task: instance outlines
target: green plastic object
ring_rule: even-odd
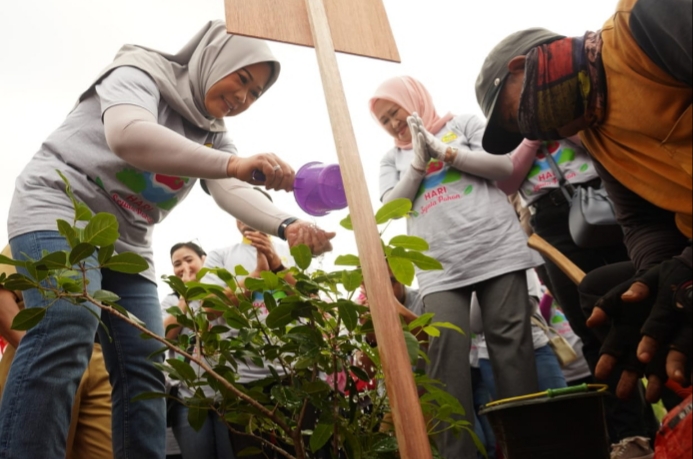
[[[568,395],[578,393],[584,393],[589,392],[590,389],[586,383],[575,386],[563,388],[553,389],[549,389],[545,392],[547,397],[552,398],[564,395]]]

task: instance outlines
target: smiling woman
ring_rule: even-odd
[[[82,95],[61,126],[50,135],[17,179],[8,224],[12,253],[39,259],[44,251],[71,251],[66,239],[56,231],[56,220],[74,221],[73,204],[56,169],[69,181],[74,196],[88,213],[111,213],[117,218],[120,236],[115,245],[116,252],[134,252],[146,259],[150,268],[139,274],[126,274],[95,268],[88,273],[89,292],[107,288],[121,297],[121,305],[159,335],[164,333],[153,262],[152,237],[154,224],[160,223],[186,197],[198,179],[204,179],[217,205],[259,229],[276,236],[281,226],[292,245],[306,243],[317,254],[330,249],[329,234],[281,210],[250,187],[252,172],[259,169],[268,179],[262,184],[266,189],[291,191],[295,171],[275,154],[267,153],[242,158],[228,136],[222,117],[242,114],[278,80],[280,67],[265,41],[227,34],[223,21],[209,22],[179,53],[169,54],[127,44]],[[35,289],[25,292],[26,308],[46,308],[45,321],[25,334],[9,374],[0,411],[0,457],[65,457],[66,438],[74,392],[86,367],[97,328],[112,386],[114,456],[163,458],[165,435],[165,408],[162,400],[147,400],[131,403],[132,397],[145,392],[163,392],[164,377],[154,365],[157,344],[140,339],[139,332],[124,322],[101,318],[109,331],[99,327],[96,305],[78,309],[66,301],[47,300]],[[89,266],[100,266],[94,252],[83,261]]]
[[[260,97],[274,73],[274,67],[266,61],[248,66],[229,75],[216,82],[206,93],[204,102],[206,110],[212,117],[219,118],[238,115],[243,112]]]

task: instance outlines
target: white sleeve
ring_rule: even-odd
[[[280,225],[283,221],[294,216],[280,209],[260,193],[245,182],[232,178],[205,181],[207,187],[218,206],[236,218],[259,231],[276,237]]]
[[[410,165],[402,175],[397,169],[395,162],[395,151],[391,150],[382,159],[380,165],[380,193],[382,202],[386,203],[398,198],[405,198],[413,201],[420,186],[421,182],[425,176],[425,172],[418,171]]]
[[[106,140],[111,150],[125,161],[139,169],[162,174],[214,179],[226,177],[229,153],[210,148],[191,141],[175,132],[157,123],[158,104],[160,95],[154,82],[146,73],[131,67],[122,67],[113,71],[96,86],[96,91],[100,99]]]
[[[477,116],[467,116],[459,120],[464,122],[464,126],[459,126],[467,141],[467,148],[459,148],[456,157],[452,162],[451,166],[458,170],[490,180],[502,180],[507,178],[513,173],[513,164],[509,155],[493,155],[484,151],[481,143],[482,141],[485,125]]]

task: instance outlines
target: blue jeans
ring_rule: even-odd
[[[547,345],[534,350],[539,386],[539,391],[546,391],[547,389],[566,388],[567,384],[555,354],[550,347]],[[479,359],[479,364],[482,375],[483,381],[487,388],[493,399],[497,398],[494,379],[490,360],[486,359]]]
[[[482,406],[492,401],[491,397],[482,377],[481,372],[478,368],[472,367],[471,370],[472,380],[473,398],[475,417],[474,431],[477,435],[486,449],[488,459],[496,459],[496,438],[489,421],[486,416],[479,416],[478,413]],[[477,459],[483,459],[481,452],[477,452]]]
[[[199,431],[195,431],[190,425],[188,418],[188,409],[184,404],[176,403],[171,408],[172,425],[173,431],[180,448],[182,459],[235,459],[232,449],[229,430],[216,413],[210,410],[202,427]]]
[[[162,346],[155,341],[141,339],[138,329],[104,312],[90,302],[78,307],[64,300],[53,302],[43,297],[38,290],[24,291],[25,308],[49,307],[40,323],[28,331],[17,350],[0,407],[0,459],[65,458],[65,448],[73,402],[77,388],[89,361],[97,328],[112,389],[112,422],[114,459],[164,459],[166,430],[165,401],[161,398],[133,402],[133,397],[145,392],[164,392],[164,376],[152,363],[162,361],[163,356],[148,357]],[[163,325],[156,285],[140,276],[119,273],[104,269],[87,271],[89,293],[101,289],[112,291],[121,297],[118,303],[145,323],[151,331],[163,336]],[[63,237],[56,231],[40,231],[15,237],[10,241],[13,257],[41,259],[43,249],[51,252],[71,249]],[[88,266],[98,266],[93,256],[86,260]],[[96,316],[100,316],[108,331],[99,326]]]

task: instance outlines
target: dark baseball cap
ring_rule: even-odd
[[[497,100],[506,79],[509,74],[508,64],[514,57],[525,55],[534,47],[566,37],[542,28],[531,28],[513,33],[500,42],[489,54],[485,60],[475,85],[477,100],[487,120],[487,124],[482,141],[482,145],[485,151],[494,154],[505,154],[515,149],[522,141],[524,136],[519,133],[507,131],[500,126],[494,116]]]

